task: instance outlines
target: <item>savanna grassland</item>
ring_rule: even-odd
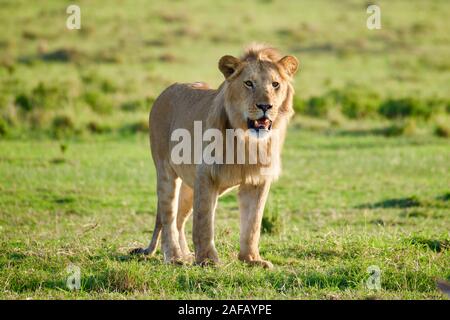
[[[436,288],[436,279],[450,280],[450,25],[447,17],[450,7],[449,1],[377,1],[382,11],[382,29],[367,30],[367,1],[134,1],[0,1],[0,299],[51,298],[231,299],[446,299]],[[244,46],[253,41],[267,42],[300,59],[301,69],[296,78],[295,116],[291,124],[283,155],[283,176],[272,188],[265,212],[260,253],[275,264],[273,270],[254,269],[237,261],[239,218],[235,192],[220,199],[216,217],[216,244],[222,263],[219,267],[177,266],[163,264],[161,253],[147,259],[128,255],[129,250],[148,243],[154,223],[156,207],[155,172],[147,145],[148,111],[161,89],[174,82],[205,81],[216,87],[223,81],[216,63],[223,54],[239,55]],[[75,3],[81,7],[81,30],[66,29],[66,6]],[[82,289],[73,291],[67,289],[68,265],[80,267]],[[381,289],[368,289],[369,266],[379,267]]]

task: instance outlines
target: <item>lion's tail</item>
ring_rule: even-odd
[[[152,237],[152,238],[148,247],[144,249],[145,248],[137,248],[130,251],[130,254],[135,255],[142,255],[140,254],[148,255],[152,255],[155,253],[159,243],[161,233],[162,225],[161,223],[159,214],[157,213],[154,231]]]
[[[159,212],[158,212],[156,217],[155,226],[150,244],[149,244],[148,248],[145,249],[145,254],[149,255],[153,255],[156,251],[159,243],[161,232],[162,226]]]

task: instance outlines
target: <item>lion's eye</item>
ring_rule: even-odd
[[[275,88],[277,88],[281,85],[277,82],[272,82],[272,86]]]
[[[253,82],[248,80],[249,81],[246,81],[244,82],[245,86],[249,87],[250,88],[254,87],[253,86]]]

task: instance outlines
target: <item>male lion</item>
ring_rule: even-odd
[[[214,216],[218,197],[228,189],[239,186],[240,221],[240,248],[239,259],[245,262],[270,268],[273,264],[262,259],[259,253],[260,228],[264,208],[271,182],[279,176],[280,168],[279,157],[288,122],[293,113],[292,102],[294,92],[291,81],[298,68],[297,58],[290,56],[281,57],[276,49],[261,45],[251,45],[240,59],[229,55],[223,56],[219,62],[219,68],[226,79],[216,91],[202,83],[188,84],[174,84],[163,91],[154,104],[149,116],[151,150],[157,172],[157,194],[158,198],[156,222],[152,240],[146,249],[135,249],[133,253],[151,254],[155,252],[162,230],[162,250],[166,262],[181,262],[193,259],[187,244],[184,229],[186,220],[193,209],[193,239],[195,250],[195,262],[199,264],[214,263],[219,262],[214,243]],[[177,129],[183,129],[193,135],[194,131],[194,121],[201,121],[204,130],[213,128],[219,129],[225,137],[225,130],[236,129],[246,130],[244,135],[232,139],[243,139],[247,142],[251,139],[262,140],[271,142],[276,131],[280,141],[275,149],[271,149],[270,163],[265,165],[250,162],[230,164],[182,163],[176,165],[170,155],[175,144],[170,135]],[[224,142],[224,152],[234,152],[233,159],[238,156],[237,151],[227,149]]]

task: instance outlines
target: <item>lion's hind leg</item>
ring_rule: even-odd
[[[158,246],[160,237],[165,262],[170,263],[181,263],[183,260],[183,254],[180,248],[179,238],[177,226],[177,217],[179,194],[181,181],[170,166],[161,161],[157,167],[157,197],[158,197],[155,227],[152,238],[148,247],[144,249],[140,248],[131,251],[131,254],[136,254],[153,255]]]
[[[157,210],[155,226],[151,242],[147,248],[141,248],[131,251],[132,254],[136,254],[153,255],[157,248],[160,236],[163,255],[166,263],[183,263],[183,255],[180,246],[177,225],[177,217],[179,194],[181,184],[181,180],[175,173],[172,168],[167,164],[162,161],[157,164]]]
[[[162,231],[161,244],[165,262],[168,263],[178,263],[182,262],[183,258],[179,243],[179,238],[177,226],[177,217],[179,193],[181,184],[181,180],[167,163],[161,163],[157,171],[157,193],[158,199],[157,210],[157,214],[160,218]]]

